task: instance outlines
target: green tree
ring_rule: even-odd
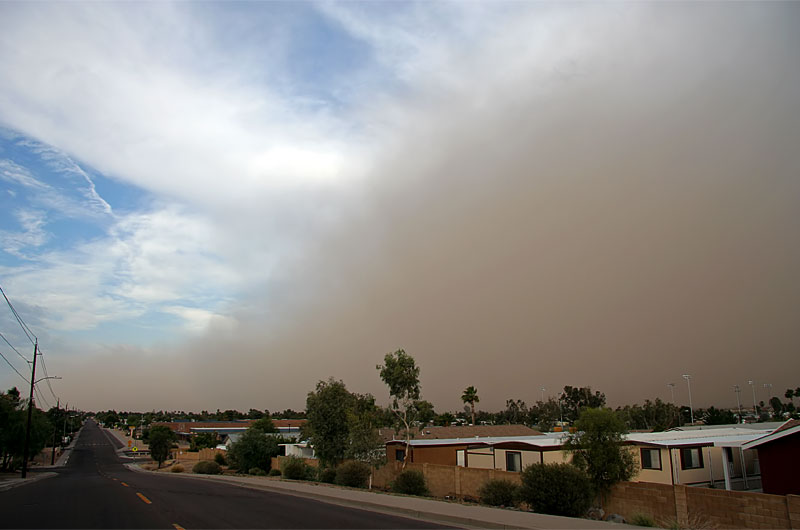
[[[228,452],[228,459],[231,466],[242,472],[246,473],[253,469],[259,469],[265,472],[269,471],[271,467],[271,459],[279,454],[280,437],[266,433],[258,427],[251,426],[242,435],[238,441],[232,444]]]
[[[424,400],[420,400],[415,402],[414,406],[416,410],[415,413],[417,419],[422,425],[426,425],[431,422],[433,422],[436,417],[436,413],[433,405],[431,402]]]
[[[218,442],[216,433],[205,432],[196,435],[191,438],[190,443],[190,451],[197,451],[204,448],[214,448]]]
[[[474,386],[469,386],[463,391],[461,398],[465,404],[469,404],[470,408],[471,416],[471,423],[475,426],[475,403],[480,401],[477,390]]]
[[[384,364],[376,366],[384,383],[389,387],[389,392],[392,399],[391,407],[397,418],[399,426],[401,423],[405,430],[406,436],[405,452],[408,456],[410,446],[411,430],[410,426],[414,419],[415,410],[414,403],[420,399],[419,367],[416,366],[414,359],[403,350],[400,349],[393,353],[385,354]],[[402,465],[404,470],[409,458],[405,458]]]
[[[582,408],[600,408],[605,406],[606,401],[605,394],[598,392],[592,392],[591,387],[579,387],[565,386],[560,398],[563,409],[563,418],[570,422],[574,422],[579,416]]]
[[[537,424],[540,431],[545,432],[550,432],[559,420],[561,416],[562,407],[558,401],[551,397],[545,402],[538,403],[535,413],[538,417],[538,421]]]
[[[269,416],[265,416],[259,419],[258,419],[251,424],[251,428],[255,428],[260,430],[265,433],[277,433],[278,431],[274,424],[272,420]]]
[[[318,382],[314,391],[308,393],[306,403],[307,422],[303,427],[304,436],[308,439],[323,466],[334,466],[343,459],[348,448],[349,434],[349,414],[353,408],[353,396],[347,389],[343,382],[330,379]]]
[[[452,424],[456,419],[456,418],[452,413],[448,412],[444,412],[435,418],[435,425],[440,426],[448,426]]]
[[[158,464],[159,469],[164,461],[168,458],[174,442],[176,438],[175,434],[166,426],[158,425],[149,429],[148,439],[148,443],[151,456]]]
[[[573,464],[586,472],[598,493],[605,495],[616,482],[628,480],[635,475],[636,468],[633,454],[621,445],[628,430],[620,417],[609,408],[585,408],[574,425],[576,432],[568,434],[564,446],[573,456]]]
[[[777,396],[773,396],[769,402],[772,409],[772,414],[774,418],[781,418],[784,410],[783,404]]]
[[[718,409],[712,406],[705,410],[700,409],[698,416],[708,425],[721,425],[736,424],[736,416],[729,410]]]

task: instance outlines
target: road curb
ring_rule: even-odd
[[[28,478],[24,479],[20,478],[9,479],[9,480],[0,482],[0,491],[5,491],[14,488],[30,484],[45,479],[53,477],[58,475],[58,473],[52,472],[35,472],[30,474]]]

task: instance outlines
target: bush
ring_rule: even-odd
[[[393,492],[411,495],[424,496],[430,495],[427,487],[423,473],[419,471],[407,470],[400,473],[391,484],[391,489]]]
[[[294,457],[287,457],[282,464],[282,474],[284,478],[295,480],[304,480],[308,478],[309,472],[308,466],[302,458]]]
[[[528,504],[533,511],[540,513],[577,517],[583,516],[590,506],[593,496],[591,484],[587,474],[573,465],[567,464],[535,464],[525,468],[521,474],[522,484],[519,490],[519,498]]]
[[[179,473],[184,472],[184,468],[182,465],[178,464],[174,464],[171,468],[170,471],[173,473]]]
[[[518,492],[518,485],[508,480],[498,480],[490,480],[483,484],[479,491],[480,501],[484,504],[495,506],[512,506],[516,504]]]
[[[360,461],[349,461],[340,465],[335,471],[335,483],[339,485],[358,488],[363,488],[367,486],[371,472],[370,466]]]
[[[635,526],[644,527],[656,527],[657,525],[653,518],[646,514],[640,513],[636,513],[630,519],[629,523]]]
[[[216,453],[214,457],[214,461],[219,465],[221,466],[225,466],[227,465],[227,461],[225,457],[226,456],[221,453]]]
[[[271,469],[268,474],[270,476],[281,476],[281,470],[277,469]]]
[[[337,473],[336,469],[332,468],[325,468],[319,471],[319,478],[320,482],[332,484],[336,482]]]
[[[262,469],[257,467],[252,467],[248,472],[248,474],[252,475],[261,476],[266,476],[266,472]]]
[[[215,475],[221,473],[221,467],[216,462],[210,461],[200,461],[194,465],[192,471],[197,474],[210,474]]]

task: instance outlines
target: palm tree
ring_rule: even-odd
[[[468,386],[464,391],[461,397],[462,401],[469,404],[471,408],[472,424],[475,425],[475,408],[474,404],[479,401],[477,390],[474,386]]]

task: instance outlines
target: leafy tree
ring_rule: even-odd
[[[255,428],[262,431],[264,433],[277,433],[278,431],[274,424],[272,420],[269,416],[265,416],[259,419],[258,419],[251,424],[251,428]]]
[[[176,438],[175,434],[166,426],[159,425],[149,428],[148,443],[151,456],[158,464],[159,469],[163,463],[168,457],[173,444]]]
[[[452,424],[456,419],[456,418],[451,412],[445,412],[435,417],[435,425],[440,426],[448,426]]]
[[[468,386],[464,391],[461,397],[462,401],[466,404],[469,404],[471,413],[472,423],[475,426],[475,403],[480,401],[477,390],[474,386]]]
[[[231,466],[242,472],[247,472],[251,469],[259,469],[265,472],[270,470],[272,457],[277,456],[279,452],[280,437],[266,433],[258,427],[251,426],[242,435],[239,440],[232,445],[228,452],[228,459]]]
[[[197,451],[204,448],[215,448],[218,442],[216,433],[207,432],[194,435],[190,441],[190,451]]]
[[[415,415],[418,421],[423,425],[433,422],[436,417],[436,413],[433,405],[431,402],[424,400],[419,400],[414,403],[415,411]]]
[[[769,402],[773,412],[773,417],[777,418],[781,417],[784,410],[783,404],[777,396],[773,396]]]
[[[628,480],[634,476],[636,471],[635,461],[632,453],[622,446],[623,437],[627,432],[624,422],[609,408],[585,408],[575,423],[576,432],[568,434],[564,446],[573,456],[573,464],[586,472],[598,493],[605,495],[616,482]]]
[[[303,427],[304,435],[310,442],[323,466],[334,466],[343,459],[347,450],[350,430],[348,414],[353,411],[353,396],[346,388],[343,382],[330,378],[326,381],[319,381],[314,391],[308,393],[306,404],[307,423]]]
[[[731,411],[727,410],[718,409],[712,406],[705,410],[700,409],[698,416],[708,425],[721,425],[736,424],[736,417]]]
[[[255,409],[251,408],[247,414],[249,419],[260,419],[264,417],[265,413],[257,409]]]
[[[510,399],[506,401],[506,410],[504,411],[503,418],[506,423],[517,424],[521,422],[525,422],[529,413],[527,406],[524,401]]]
[[[606,401],[605,394],[598,392],[592,392],[591,387],[579,387],[565,386],[560,398],[563,409],[563,417],[570,422],[574,422],[580,415],[581,409],[586,408],[600,408],[605,406]]]
[[[546,402],[538,404],[536,413],[538,417],[538,427],[540,431],[545,432],[551,431],[561,417],[562,411],[561,404],[553,398],[549,398]]]
[[[642,406],[637,404],[632,406],[628,405],[617,409],[617,412],[626,423],[629,429],[637,429],[659,431],[664,431],[679,425],[680,411],[677,407],[670,403],[667,403],[657,398],[655,401],[646,400]]]
[[[396,415],[399,423],[405,428],[406,436],[406,454],[409,454],[411,431],[410,425],[413,420],[416,410],[413,404],[420,399],[419,369],[416,365],[414,359],[401,349],[393,353],[385,354],[384,364],[376,367],[380,373],[380,377],[389,388],[389,392],[392,399],[392,410]],[[402,465],[404,470],[409,459],[405,458]]]

